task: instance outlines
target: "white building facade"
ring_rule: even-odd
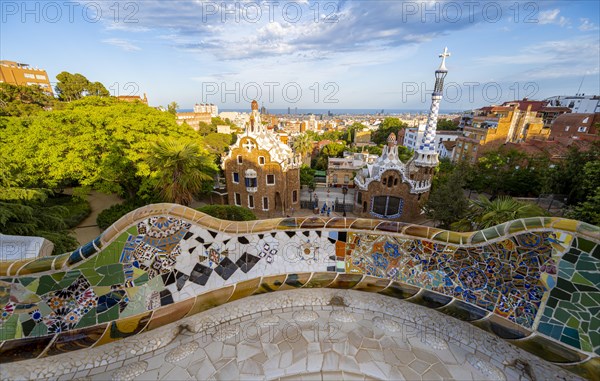
[[[426,125],[422,124],[417,128],[406,128],[404,138],[402,145],[412,150],[412,151],[416,151],[420,143],[423,139],[425,133]],[[443,142],[450,141],[455,141],[458,137],[462,136],[462,132],[458,131],[441,131],[437,130],[435,135],[434,142],[437,152],[441,155],[443,147]]]
[[[194,107],[194,112],[197,113],[210,113],[212,118],[213,117],[217,117],[219,114],[218,110],[218,106],[217,106],[213,104],[195,104]]]
[[[549,103],[550,106],[566,107],[570,108],[572,113],[596,113],[600,112],[600,96],[596,95],[590,96],[592,95],[579,94],[581,95],[569,96],[554,96],[546,99]]]

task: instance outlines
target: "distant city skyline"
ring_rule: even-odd
[[[62,71],[82,74],[92,81],[101,81],[113,95],[148,95],[149,105],[164,106],[175,100],[182,109],[191,109],[195,103],[215,103],[222,109],[246,109],[253,98],[268,109],[407,109],[427,111],[434,80],[433,73],[439,64],[438,54],[447,46],[452,54],[446,63],[449,70],[442,108],[449,110],[464,110],[521,98],[542,99],[555,95],[600,94],[600,6],[594,1],[493,2],[361,1],[344,0],[319,2],[302,0],[298,2],[228,2],[224,9],[219,2],[202,1],[84,2],[2,2],[1,44],[0,59],[22,62],[45,69],[52,80]]]

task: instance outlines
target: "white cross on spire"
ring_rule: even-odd
[[[447,57],[451,56],[451,55],[450,51],[449,53],[447,47],[445,47],[444,52],[438,55],[441,59],[442,57],[442,61],[440,66],[438,70],[447,70],[446,66],[445,65],[445,61]]]

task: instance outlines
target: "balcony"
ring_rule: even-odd
[[[557,218],[531,218],[513,221],[481,231],[460,233],[396,222],[348,218],[290,218],[245,222],[221,221],[180,205],[161,204],[145,206],[123,217],[92,242],[68,254],[0,263],[1,378],[76,378],[88,376],[117,379],[178,377],[170,370],[199,372],[199,377],[245,378],[243,361],[264,354],[264,359],[253,370],[267,379],[286,372],[288,351],[309,360],[309,348],[321,348],[327,337],[319,336],[321,327],[337,327],[339,345],[371,346],[383,360],[385,351],[403,350],[405,358],[417,355],[435,359],[443,369],[448,350],[463,359],[458,368],[469,369],[474,378],[510,378],[523,371],[514,361],[524,361],[538,377],[574,379],[594,368],[600,344],[589,337],[595,303],[582,302],[577,293],[566,292],[564,286],[579,288],[579,279],[598,278],[600,228],[580,222]],[[546,316],[572,316],[574,310],[586,312],[578,315],[579,336],[564,336],[567,325]],[[280,346],[274,354],[247,338],[250,331],[260,336],[270,327],[276,330],[268,345]],[[293,375],[327,371],[326,362],[305,361]],[[370,366],[357,366],[355,373],[392,379],[394,373],[371,373]],[[342,363],[356,357],[325,351],[318,354]],[[297,327],[299,344],[284,336],[280,327]],[[503,285],[510,285],[511,304],[500,303]],[[586,280],[586,294],[600,293],[600,284]],[[409,367],[395,360],[388,363],[402,375]],[[441,374],[448,378],[462,378],[447,367]],[[427,320],[427,331],[414,325],[415,319]],[[412,324],[417,340],[401,329]],[[302,334],[309,325],[313,337]],[[489,254],[485,261],[479,256],[481,250]],[[427,260],[427,267],[413,265]],[[520,270],[506,273],[505,267]],[[439,283],[431,281],[442,273]]]

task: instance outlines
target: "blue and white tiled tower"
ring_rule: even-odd
[[[443,59],[440,66],[435,72],[436,79],[434,89],[432,96],[432,101],[424,135],[420,145],[416,152],[414,163],[417,166],[434,167],[438,165],[438,154],[436,151],[435,139],[439,109],[443,94],[444,79],[448,72],[445,63],[446,58],[450,56],[447,48],[445,48],[443,53],[438,56]]]

